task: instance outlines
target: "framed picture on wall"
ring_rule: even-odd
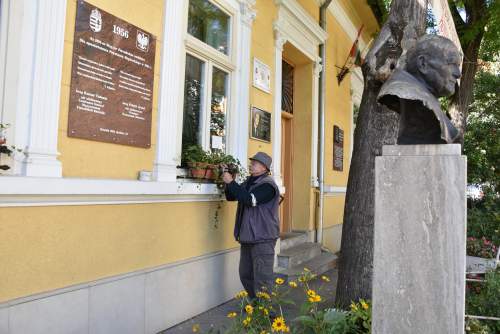
[[[264,63],[258,59],[254,57],[253,70],[253,86],[265,92],[270,93],[271,91],[271,79],[270,68]]]
[[[250,138],[267,142],[269,143],[271,140],[271,113],[255,107],[251,107],[251,111]]]

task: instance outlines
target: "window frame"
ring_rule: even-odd
[[[230,126],[235,108],[235,83],[237,52],[236,46],[237,40],[235,24],[238,17],[237,8],[232,9],[225,1],[219,0],[205,0],[211,3],[229,16],[228,33],[228,54],[226,55],[188,33],[186,23],[185,54],[196,58],[204,63],[203,76],[205,81],[203,87],[200,120],[202,131],[200,144],[204,150],[211,150],[210,125],[212,92],[213,66],[227,74],[226,92],[227,96],[225,122],[226,126],[225,133],[225,153],[230,154],[232,150],[229,144],[231,135]],[[187,24],[189,12],[187,9],[185,18]],[[184,100],[185,92],[183,88],[182,92]],[[184,65],[184,71],[187,63],[185,60]],[[182,120],[184,116],[184,108],[182,114]],[[186,83],[184,78],[183,86]]]

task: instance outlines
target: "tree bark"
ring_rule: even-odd
[[[467,123],[468,109],[472,101],[473,95],[473,87],[476,73],[479,67],[478,64],[479,53],[484,33],[484,28],[488,20],[489,13],[484,0],[474,0],[469,2],[465,2],[465,9],[467,13],[466,22],[461,19],[454,3],[450,3],[451,10],[464,54],[464,59],[462,67],[462,74],[459,87],[451,99],[451,102],[448,111],[453,124],[459,131],[462,145]],[[477,32],[472,40],[468,40],[467,37],[471,30],[476,30]]]
[[[381,153],[382,146],[396,143],[398,128],[398,115],[377,103],[376,99],[381,86],[395,69],[405,65],[405,51],[414,44],[417,38],[425,33],[427,0],[393,0],[388,17],[366,58],[363,68],[364,82],[364,89],[354,136],[354,144],[347,189],[342,234],[341,254],[339,264],[339,276],[336,295],[336,302],[341,307],[347,307],[352,301],[356,301],[360,298],[371,299],[372,281],[374,217],[374,167],[375,157]]]

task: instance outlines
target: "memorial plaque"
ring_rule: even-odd
[[[151,123],[153,92],[155,48],[155,36],[94,6],[79,0],[77,6],[72,67],[68,123],[68,136],[147,148],[151,147]]]
[[[255,107],[251,107],[251,121],[250,138],[259,140],[267,142],[271,142],[271,113]]]
[[[333,165],[333,169],[337,171],[343,171],[343,157],[344,153],[343,149],[344,139],[344,131],[337,126],[334,126],[334,140]]]

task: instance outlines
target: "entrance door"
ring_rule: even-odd
[[[292,173],[293,159],[293,89],[294,85],[293,76],[294,69],[292,65],[283,60],[282,65],[282,86],[281,141],[281,173],[285,190],[284,198],[282,203],[280,212],[281,216],[281,220],[280,232],[283,233],[290,232],[292,227],[292,209],[291,205],[292,201],[293,175]]]

